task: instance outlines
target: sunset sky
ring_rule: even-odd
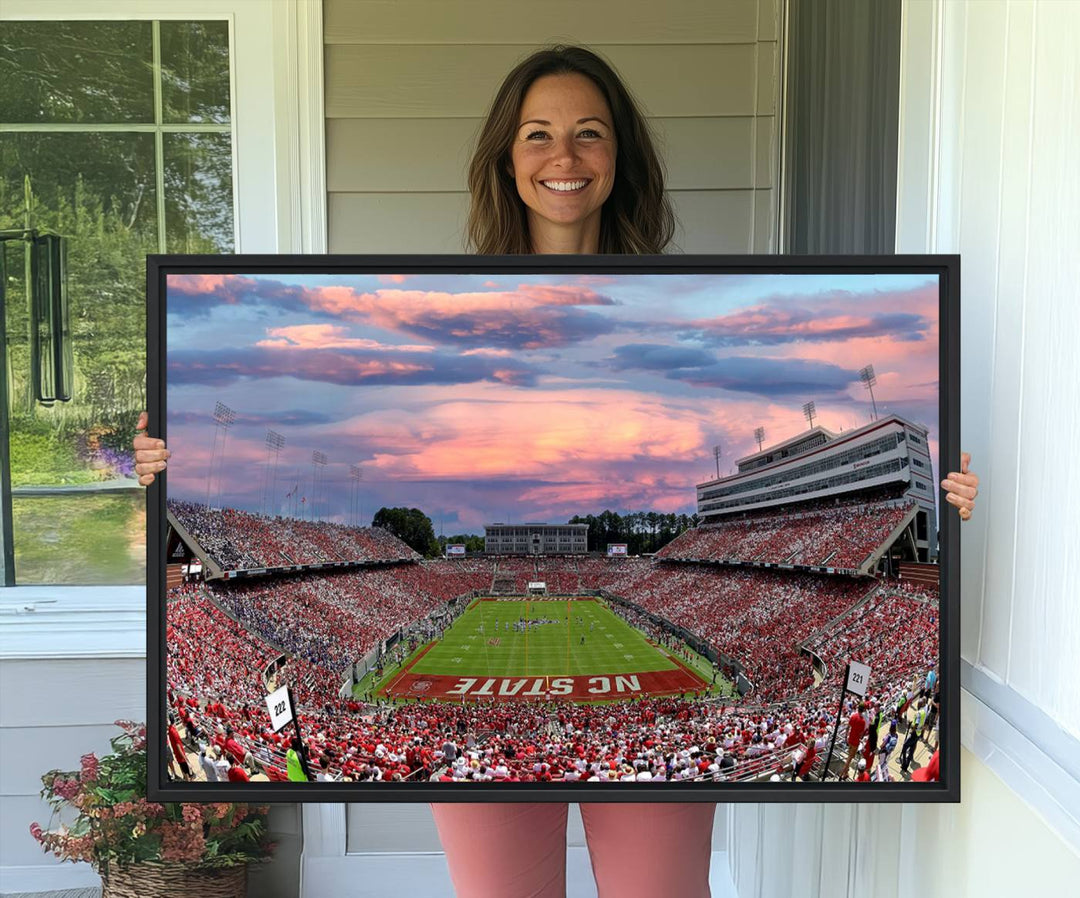
[[[363,470],[357,500],[366,524],[381,505],[421,507],[445,533],[476,532],[491,521],[562,523],[575,514],[640,510],[692,513],[696,483],[716,474],[712,446],[722,445],[721,474],[757,448],[752,431],[764,426],[767,446],[805,431],[802,404],[814,399],[818,423],[836,432],[869,423],[872,406],[857,371],[874,364],[878,413],[895,412],[930,429],[932,459],[937,455],[938,287],[933,275],[511,275],[474,275],[207,275],[169,276],[167,296],[168,496],[205,503],[213,452],[212,504],[285,514],[301,495],[303,514],[350,523],[355,511],[350,465]],[[286,438],[276,467],[276,490],[268,489],[268,428]],[[227,436],[218,432],[212,414],[218,401],[237,412]],[[329,460],[315,487],[311,452],[320,450]]]

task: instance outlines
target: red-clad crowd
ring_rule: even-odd
[[[247,570],[323,563],[419,560],[420,556],[399,539],[381,528],[358,528],[320,521],[305,521],[284,517],[270,517],[229,508],[219,509],[169,499],[167,508],[177,521],[223,570]]]
[[[288,682],[297,702],[312,768],[324,779],[372,780],[629,781],[811,776],[823,765],[846,660],[860,660],[872,666],[871,699],[863,710],[845,707],[840,732],[864,758],[860,779],[875,765],[879,728],[888,755],[897,742],[893,720],[918,701],[925,716],[930,690],[921,679],[938,666],[938,595],[932,584],[727,566],[724,560],[858,567],[910,512],[911,504],[884,501],[815,508],[803,514],[761,514],[733,523],[687,531],[654,558],[471,556],[425,561],[387,531],[277,518],[170,501],[169,510],[184,529],[227,571],[346,561],[374,566],[185,584],[170,591],[167,609],[167,672],[170,704],[189,737],[208,740],[199,764],[221,778],[243,779],[241,761],[275,779],[286,779],[288,736],[271,732],[264,700],[268,688]],[[472,593],[523,592],[530,580],[545,581],[549,595],[606,591],[695,634],[716,651],[738,661],[753,690],[739,701],[650,698],[597,706],[534,702],[463,705],[436,701],[395,707],[339,698],[338,691],[351,666],[396,632],[407,631],[401,647],[432,638],[462,606],[446,603]],[[618,606],[646,629],[645,617]]]
[[[247,631],[189,585],[177,588],[169,605],[169,686],[195,730],[222,738],[227,727],[271,778],[284,779],[287,736],[270,734],[263,699],[269,686],[288,681],[301,710],[313,770],[327,757],[325,776],[355,780],[420,779],[616,781],[785,776],[819,771],[831,725],[841,659],[856,652],[873,665],[880,706],[888,708],[911,692],[888,665],[921,662],[923,671],[937,666],[932,616],[937,605],[925,596],[906,598],[912,588],[889,580],[861,602],[867,582],[756,570],[727,570],[701,565],[654,565],[640,559],[565,559],[566,573],[581,578],[587,588],[624,589],[637,603],[693,630],[746,664],[755,706],[651,698],[608,707],[535,703],[463,705],[434,702],[394,710],[338,698],[343,666],[359,654],[348,655],[345,622],[375,640],[434,608],[462,586],[486,590],[495,563],[443,560],[393,569],[347,571],[254,583],[215,585],[215,598],[234,610],[253,609]],[[254,635],[254,619],[275,603],[289,612],[274,616],[276,635],[301,646],[334,645],[340,653],[325,666],[303,651],[295,653],[269,685],[261,674],[278,652]],[[809,692],[812,675],[808,658],[794,648],[801,640],[831,666],[826,687]],[[909,633],[916,646],[902,656],[893,653],[906,639]],[[844,626],[824,624],[855,605]],[[316,620],[339,622],[321,630]],[[333,614],[353,614],[347,622]]]
[[[760,514],[700,527],[686,531],[658,552],[657,558],[687,561],[735,561],[820,566],[855,570],[877,549],[913,507],[914,503],[879,502],[830,508],[801,513],[784,512]]]
[[[442,560],[374,568],[349,569],[324,573],[311,572],[271,579],[255,578],[245,581],[213,581],[207,587],[218,602],[251,630],[270,642],[328,669],[341,670],[366,654],[382,640],[413,621],[419,620],[449,599],[472,590],[486,590],[490,583],[490,573],[465,573],[452,562]]]

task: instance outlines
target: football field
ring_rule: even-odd
[[[452,697],[507,699],[567,698],[584,701],[682,693],[705,688],[708,684],[694,671],[624,621],[599,600],[591,598],[549,598],[532,600],[476,599],[439,639],[418,650],[400,671],[378,688],[378,694],[391,698]]]

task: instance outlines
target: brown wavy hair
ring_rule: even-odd
[[[517,65],[507,76],[497,92],[481,130],[468,172],[468,186],[471,198],[467,227],[468,247],[481,254],[528,254],[532,252],[525,207],[519,196],[513,176],[509,173],[511,148],[523,99],[534,81],[548,74],[579,74],[589,78],[605,97],[613,118],[617,146],[613,190],[602,208],[599,242],[599,253],[628,254],[654,254],[663,252],[673,237],[675,219],[664,189],[664,171],[645,118],[635,100],[611,66],[596,54],[583,47],[559,45],[537,51]]]

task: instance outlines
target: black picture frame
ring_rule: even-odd
[[[940,782],[860,784],[845,782],[604,784],[488,783],[449,784],[335,783],[249,783],[205,784],[169,781],[164,746],[166,723],[165,579],[166,499],[167,475],[162,475],[147,490],[147,643],[148,797],[155,801],[337,802],[540,801],[612,802],[673,801],[779,802],[960,802],[960,520],[939,489],[940,637],[941,718],[940,723]],[[166,276],[170,274],[505,274],[724,273],[818,274],[925,273],[939,276],[939,433],[938,480],[958,462],[960,455],[960,257],[956,255],[838,256],[689,255],[649,256],[285,255],[148,255],[147,260],[147,390],[150,434],[166,439]]]

